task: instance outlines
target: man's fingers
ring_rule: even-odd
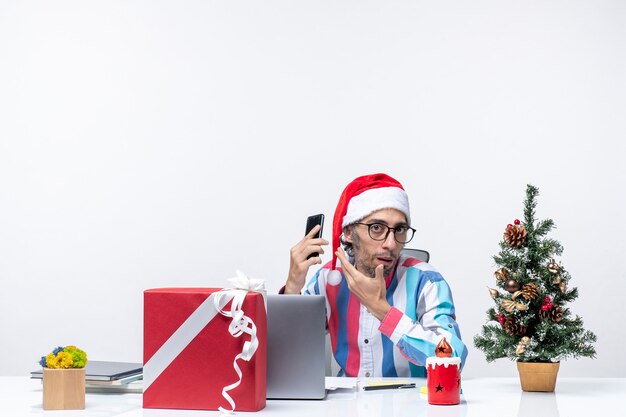
[[[325,253],[323,248],[321,246],[315,245],[309,245],[303,253],[307,256],[311,254],[316,252],[320,254],[324,254]]]
[[[335,253],[340,261],[344,270],[349,270],[350,268],[354,269],[354,267],[350,263],[346,257],[346,256],[342,248],[338,248]]]
[[[320,230],[321,226],[318,224],[317,223],[305,237],[307,238],[311,238]]]
[[[344,274],[348,280],[352,281],[358,272],[356,268],[350,263],[345,254],[342,248],[338,248],[336,252],[335,252],[337,256],[340,261]]]
[[[308,243],[317,245],[322,246],[322,245],[326,246],[330,243],[325,239],[321,238],[313,238],[315,239],[310,239]]]
[[[308,268],[314,265],[322,263],[321,262],[321,258],[319,257],[311,257],[305,261],[305,263],[307,267]]]
[[[375,278],[381,280],[385,279],[384,278],[384,267],[381,263],[381,265],[378,265],[375,270]]]
[[[340,248],[338,248],[335,253],[335,254],[340,262],[342,268],[344,272],[344,274],[348,275],[349,273],[348,269],[349,263],[345,257],[343,250]]]
[[[318,224],[314,229],[292,248],[292,258],[302,258],[302,260],[306,259],[310,254],[316,252],[321,254],[325,253],[321,246],[326,246],[330,243],[328,241],[322,238],[312,238],[315,232],[316,228],[320,228]]]

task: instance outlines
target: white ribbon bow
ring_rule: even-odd
[[[233,286],[233,288],[256,292],[264,292],[265,290],[264,280],[250,278],[240,271],[236,269],[236,276],[228,279],[228,280]]]
[[[250,341],[244,342],[242,352],[235,356],[233,363],[233,367],[238,376],[238,380],[234,383],[226,386],[222,389],[222,395],[230,404],[232,410],[227,410],[219,406],[219,412],[233,414],[235,407],[235,402],[227,392],[239,386],[242,380],[242,373],[237,361],[239,358],[249,362],[258,348],[259,343],[256,333],[256,326],[252,320],[246,316],[242,308],[243,302],[248,291],[259,292],[264,294],[265,288],[263,280],[251,279],[237,269],[236,276],[227,280],[234,286],[234,289],[227,289],[220,291],[215,294],[214,304],[217,311],[221,314],[232,319],[228,329],[230,334],[234,337],[239,337],[245,334],[250,335]],[[221,302],[223,297],[232,297],[232,301],[230,311],[223,310],[226,303]]]

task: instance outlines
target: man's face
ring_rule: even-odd
[[[397,242],[394,238],[394,233],[390,231],[385,240],[379,241],[372,239],[369,235],[367,226],[364,225],[352,224],[344,238],[353,245],[354,251],[355,265],[358,270],[368,276],[375,277],[375,268],[382,264],[384,267],[384,276],[387,276],[392,270],[397,260],[404,245]],[[359,223],[369,224],[378,223],[393,228],[397,227],[401,225],[408,226],[405,215],[401,212],[395,209],[383,209],[373,213],[359,221]]]

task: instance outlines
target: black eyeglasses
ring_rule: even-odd
[[[386,240],[390,232],[394,231],[394,237],[395,241],[401,244],[405,244],[411,241],[414,236],[415,229],[405,225],[398,226],[393,228],[381,223],[361,223],[357,222],[353,224],[367,226],[368,228],[368,233],[371,238],[376,241],[382,241]]]

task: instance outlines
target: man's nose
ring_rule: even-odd
[[[387,234],[386,238],[383,242],[383,248],[387,248],[391,250],[395,248],[395,247],[398,243],[395,239],[395,235],[393,230],[390,229]]]

